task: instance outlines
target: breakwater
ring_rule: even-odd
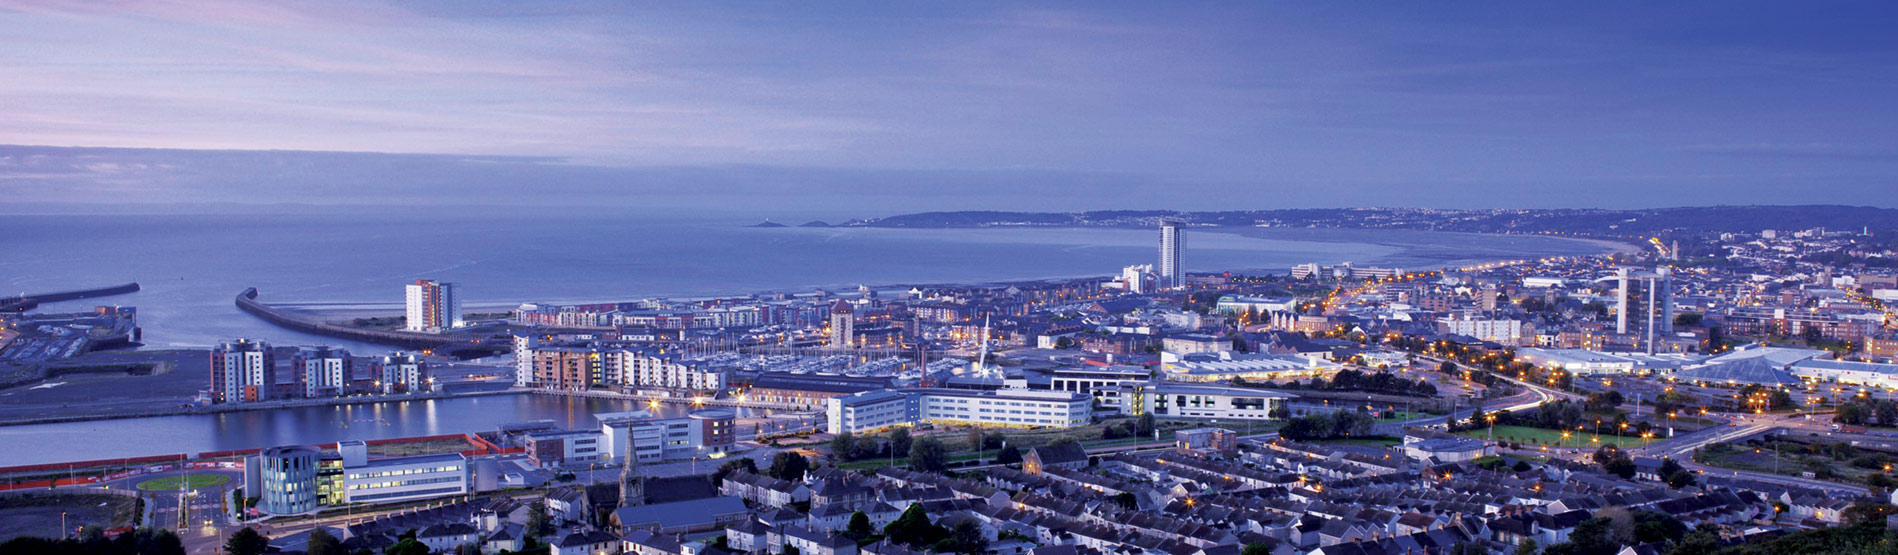
[[[113,286],[98,288],[38,294],[24,294],[18,297],[0,299],[0,311],[23,311],[32,309],[43,303],[125,294],[139,291],[142,287],[136,282]]]
[[[278,326],[298,331],[326,336],[411,349],[433,349],[454,344],[477,344],[480,339],[458,334],[431,334],[401,331],[360,329],[337,325],[297,315],[275,308],[256,300],[258,296],[258,289],[251,286],[236,296],[235,303],[239,309]]]

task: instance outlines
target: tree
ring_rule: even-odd
[[[909,455],[909,467],[914,470],[930,472],[942,472],[947,470],[947,453],[946,449],[939,440],[932,436],[926,436],[913,442]]]
[[[1019,450],[1016,446],[1010,445],[1003,448],[996,456],[994,460],[995,464],[1012,464],[1022,462],[1022,456]]]
[[[1516,547],[1513,551],[1513,555],[1535,555],[1540,548],[1534,539],[1524,538]]]
[[[454,549],[454,555],[482,555],[481,548],[476,544],[471,542],[456,545]]]
[[[307,555],[344,555],[344,549],[340,541],[325,529],[319,526],[311,530],[308,536],[306,551]]]
[[[783,548],[781,552],[782,555],[801,555],[801,551],[797,548],[787,543]]]
[[[1629,457],[1617,448],[1611,445],[1604,445],[1595,452],[1592,457],[1595,463],[1601,466],[1605,472],[1618,476],[1624,479],[1631,479],[1637,470]]]
[[[860,510],[856,510],[851,516],[844,533],[847,536],[853,539],[862,540],[876,533],[870,522],[867,514]]]
[[[224,552],[230,555],[262,555],[268,550],[268,538],[264,536],[251,527],[247,526],[231,534],[225,543]]]
[[[544,537],[554,533],[554,524],[544,503],[536,502],[529,505],[525,531],[531,537]]]
[[[901,454],[906,453],[910,450],[913,439],[909,429],[905,427],[899,427],[891,431],[889,438],[892,452]]]
[[[984,535],[980,524],[973,518],[964,518],[955,524],[949,535],[948,541],[953,543],[955,551],[962,553],[983,553],[987,551],[989,542]]]
[[[1889,503],[1879,502],[1861,501],[1853,504],[1841,512],[1840,516],[1845,525],[1853,525],[1872,522],[1884,523],[1886,516],[1893,514],[1898,508]]]
[[[768,470],[768,474],[776,478],[792,482],[801,481],[810,466],[809,461],[799,453],[788,451],[776,453]]]
[[[1138,499],[1136,495],[1130,492],[1120,492],[1110,499],[1124,509],[1130,510],[1134,510],[1138,509]]]
[[[427,545],[412,537],[406,537],[396,543],[385,549],[384,555],[429,555],[431,551]]]
[[[1145,413],[1140,415],[1136,421],[1135,428],[1135,435],[1142,438],[1152,437],[1157,429],[1157,425],[1155,417],[1152,413]]]
[[[756,474],[758,471],[756,462],[752,459],[748,457],[740,457],[725,463],[710,476],[715,489],[721,486],[724,479],[733,472],[742,471]]]
[[[1268,545],[1261,543],[1246,544],[1239,555],[1271,555],[1272,551]]]
[[[1512,471],[1520,473],[1532,470],[1532,466],[1525,460],[1518,460],[1511,468]]]
[[[1677,489],[1693,486],[1697,484],[1697,477],[1691,472],[1683,470],[1668,474],[1663,478],[1670,487]]]
[[[851,432],[845,431],[834,436],[830,443],[832,456],[842,461],[848,461],[856,459],[856,450],[857,444],[854,436]]]
[[[920,545],[932,539],[931,530],[934,526],[924,513],[920,504],[912,503],[902,514],[884,527],[883,533],[889,541],[907,545]],[[919,444],[929,440],[926,436]]]

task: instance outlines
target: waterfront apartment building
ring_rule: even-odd
[[[412,353],[395,352],[377,359],[374,364],[373,372],[375,380],[372,385],[376,391],[383,394],[416,393],[433,391],[434,382],[429,373],[428,363]]]
[[[831,306],[828,334],[829,346],[833,348],[852,348],[856,346],[857,340],[854,328],[856,316],[854,307],[848,302],[840,299]]]
[[[210,352],[210,369],[211,376],[210,402],[215,403],[231,403],[263,401],[272,398],[276,385],[275,359],[268,344],[244,339],[224,343]]]
[[[616,376],[619,384],[631,387],[655,387],[673,389],[705,391],[717,391],[725,388],[726,376],[724,370],[707,368],[699,362],[644,350],[631,349],[616,351],[607,361],[609,379]]]
[[[533,375],[533,384],[543,388],[577,391],[584,391],[596,385],[605,385],[605,354],[601,349],[583,346],[553,346],[535,348],[528,355],[531,360]]]
[[[1075,392],[1014,389],[987,391],[952,389],[918,388],[914,389],[869,391],[827,399],[827,423],[832,433],[873,431],[891,427],[926,423],[957,425],[1066,428],[1084,426],[1091,422],[1092,396]]]
[[[1180,222],[1170,220],[1161,222],[1160,229],[1158,275],[1159,287],[1166,289],[1176,289],[1185,286],[1185,277],[1181,259],[1185,240]]]
[[[300,348],[292,358],[292,372],[297,382],[296,393],[307,398],[334,397],[347,393],[354,376],[354,359],[347,350],[325,346]]]
[[[636,348],[615,348],[589,344],[577,345],[542,346],[532,337],[516,336],[516,385],[578,391],[596,387],[658,388],[697,391],[718,391],[726,387],[726,372],[701,360],[687,359],[658,349]]]
[[[465,325],[460,298],[455,284],[423,279],[406,286],[406,330],[435,333]]]

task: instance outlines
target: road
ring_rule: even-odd
[[[1505,377],[1498,378],[1524,388],[1525,392],[1498,399],[1491,400],[1480,406],[1487,414],[1500,411],[1519,412],[1532,410],[1557,399],[1577,399],[1577,395]],[[1454,410],[1449,415],[1427,417],[1403,421],[1378,424],[1373,429],[1375,433],[1387,435],[1401,435],[1404,428],[1417,427],[1441,427],[1450,419],[1467,419],[1475,412],[1476,408]],[[1444,359],[1414,353],[1416,359],[1441,364]],[[1458,367],[1475,372],[1481,372],[1485,370],[1455,362]]]
[[[225,483],[193,490],[149,491],[140,493],[151,508],[153,526],[175,529],[179,533],[188,554],[212,554],[218,552],[227,536],[239,527],[226,511],[223,501],[229,490],[241,486],[244,480],[243,471],[228,469],[194,469],[189,471],[176,470],[130,477],[84,486],[69,486],[75,489],[99,489],[136,490],[137,484],[158,478],[212,475],[221,475],[230,479]]]

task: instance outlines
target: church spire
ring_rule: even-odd
[[[637,459],[633,437],[629,430],[625,439],[626,446],[620,483],[620,490],[619,507],[631,507],[644,505],[644,496],[643,479],[639,474]]]

